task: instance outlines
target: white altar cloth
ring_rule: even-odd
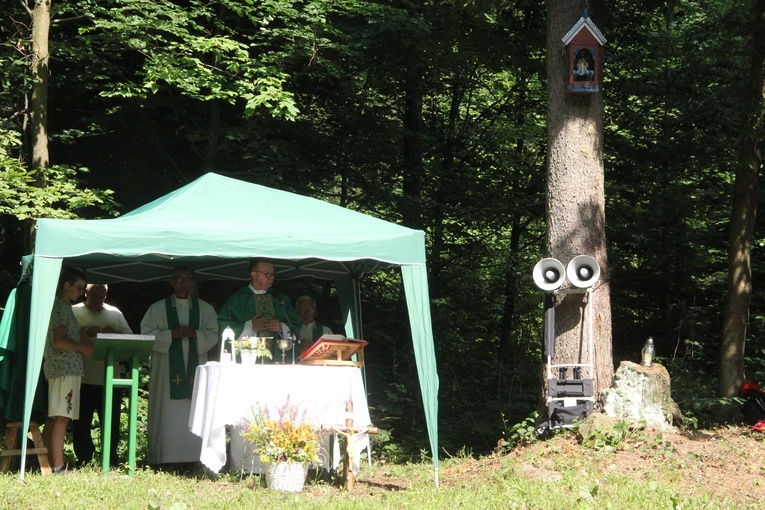
[[[189,425],[191,432],[202,437],[201,462],[215,472],[219,471],[226,463],[226,425],[235,425],[252,416],[253,406],[276,408],[284,406],[287,400],[301,411],[306,410],[306,419],[317,426],[344,425],[346,417],[345,402],[352,401],[354,426],[366,427],[371,425],[367,401],[360,370],[356,367],[336,366],[268,365],[245,365],[230,363],[209,362],[197,368],[193,392]],[[358,444],[361,450],[369,443],[359,437]],[[232,458],[236,454],[232,443]]]

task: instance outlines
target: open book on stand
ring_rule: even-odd
[[[325,334],[315,342],[301,354],[300,359],[302,364],[324,365],[343,365],[363,367],[364,362],[364,355],[363,351],[368,342],[363,340],[351,339],[346,338],[342,335],[332,334]],[[350,359],[357,354],[357,360]]]

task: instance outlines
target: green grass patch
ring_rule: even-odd
[[[426,463],[362,467],[352,492],[344,491],[336,478],[309,478],[304,491],[296,494],[271,491],[262,486],[259,476],[240,477],[232,474],[190,477],[139,469],[132,478],[117,469],[104,477],[96,468],[86,468],[65,476],[43,476],[36,472],[28,473],[22,481],[16,472],[0,476],[0,491],[3,495],[2,509],[149,509],[153,510],[285,508],[300,509],[448,509],[452,508],[499,509],[682,509],[705,508],[716,509],[747,508],[712,493],[707,486],[683,493],[676,483],[688,467],[670,463],[654,475],[636,475],[616,469],[603,469],[603,452],[592,452],[567,459],[566,451],[545,449],[543,453],[480,459],[454,458],[441,462],[441,487],[435,488],[432,465]],[[761,508],[762,502],[752,502],[751,508]]]

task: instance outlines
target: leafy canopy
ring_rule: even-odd
[[[64,219],[74,219],[79,217],[79,212],[91,206],[110,214],[116,214],[114,208],[118,205],[113,199],[111,190],[96,190],[81,186],[78,178],[79,174],[89,172],[85,167],[72,167],[64,165],[55,165],[50,168],[33,170],[26,168],[20,159],[12,156],[13,151],[21,147],[20,135],[14,131],[0,128],[0,215],[11,215],[20,220],[31,220],[42,217]],[[46,182],[46,186],[40,186],[40,178]]]

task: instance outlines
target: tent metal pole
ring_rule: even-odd
[[[364,339],[362,324],[361,293],[359,277],[356,274],[351,277],[353,292],[353,300],[354,332],[357,339]],[[362,378],[365,392],[367,388],[366,367],[364,364],[361,368],[362,372]]]

